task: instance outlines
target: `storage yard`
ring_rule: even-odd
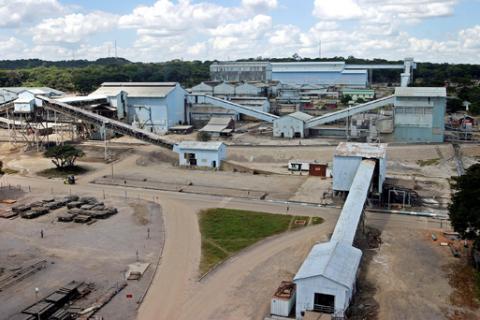
[[[3,174],[0,179],[0,287],[1,319],[276,319],[478,319],[480,304],[472,281],[461,287],[457,281],[472,280],[475,274],[467,259],[473,243],[463,242],[449,223],[448,208],[452,196],[451,177],[461,176],[480,159],[479,135],[476,119],[447,114],[447,90],[443,87],[410,87],[416,66],[412,57],[398,64],[347,64],[343,62],[219,62],[211,64],[211,79],[185,89],[177,82],[105,82],[88,95],[74,95],[43,87],[1,88],[0,123],[0,149]],[[386,69],[398,73],[398,86],[372,86],[372,71]]]

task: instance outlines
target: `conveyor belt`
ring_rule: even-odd
[[[233,110],[233,111],[253,117],[257,119],[262,120],[268,122],[272,122],[280,117],[263,111],[257,110],[253,108],[247,107],[230,101],[207,95],[189,95],[187,100],[191,103],[205,104],[209,104],[229,110]]]
[[[84,122],[101,127],[104,126],[106,130],[111,130],[117,133],[129,136],[142,141],[170,149],[173,149],[173,144],[162,137],[156,134],[132,126],[125,123],[102,116],[85,110],[81,108],[75,107],[44,96],[38,96],[38,98],[44,101],[43,108],[54,111]]]

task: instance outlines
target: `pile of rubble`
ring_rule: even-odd
[[[57,216],[58,221],[64,222],[68,222],[87,223],[95,219],[106,219],[118,212],[117,208],[110,207],[106,207],[103,202],[99,202],[95,197],[82,197],[75,200],[67,204],[68,211]]]
[[[32,203],[16,205],[11,209],[13,217],[17,215],[25,219],[31,219],[39,217],[59,208],[67,207],[67,212],[61,213],[57,216],[57,220],[61,222],[68,222],[87,223],[97,221],[94,219],[106,219],[119,212],[117,209],[112,207],[106,207],[103,202],[98,201],[95,197],[80,197],[76,195],[71,195],[59,198],[51,198],[33,202]]]
[[[78,198],[78,196],[68,196],[61,198],[50,198],[39,201],[37,201],[27,204],[22,204],[12,207],[12,214],[19,215],[23,218],[28,219],[32,219],[46,214],[52,211],[63,207]]]

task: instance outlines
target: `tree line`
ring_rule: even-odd
[[[209,79],[209,65],[215,61],[189,61],[175,60],[159,63],[134,63],[122,58],[104,58],[94,61],[81,60],[59,61],[45,61],[37,59],[0,61],[0,87],[17,86],[48,86],[62,91],[83,94],[87,94],[95,90],[102,82],[113,81],[122,81],[126,82],[135,81],[172,81],[179,82],[185,87],[190,87]],[[417,63],[417,68],[414,72],[414,86],[443,86],[447,83],[456,83],[458,88],[449,92],[453,95],[472,103],[472,108],[480,113],[479,90],[478,83],[474,85],[474,81],[480,79],[480,65],[458,64]],[[361,59],[350,56],[346,57],[318,58],[314,59],[297,57],[265,59],[261,57],[241,60],[245,61],[269,61],[276,62],[299,61],[343,61],[349,64],[403,64],[403,60],[391,61],[383,59]],[[372,75],[374,83],[385,83],[391,85],[399,83],[401,70],[375,70]]]

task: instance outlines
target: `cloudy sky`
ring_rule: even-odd
[[[52,60],[95,59],[114,55],[114,44],[116,40],[118,56],[134,61],[156,62],[177,59],[192,60],[233,59],[253,57],[286,57],[297,53],[303,57],[318,57],[320,44],[322,57],[351,55],[364,58],[400,59],[411,55],[418,61],[469,63],[480,63],[480,0],[156,0],[0,0],[0,59],[37,58]]]

